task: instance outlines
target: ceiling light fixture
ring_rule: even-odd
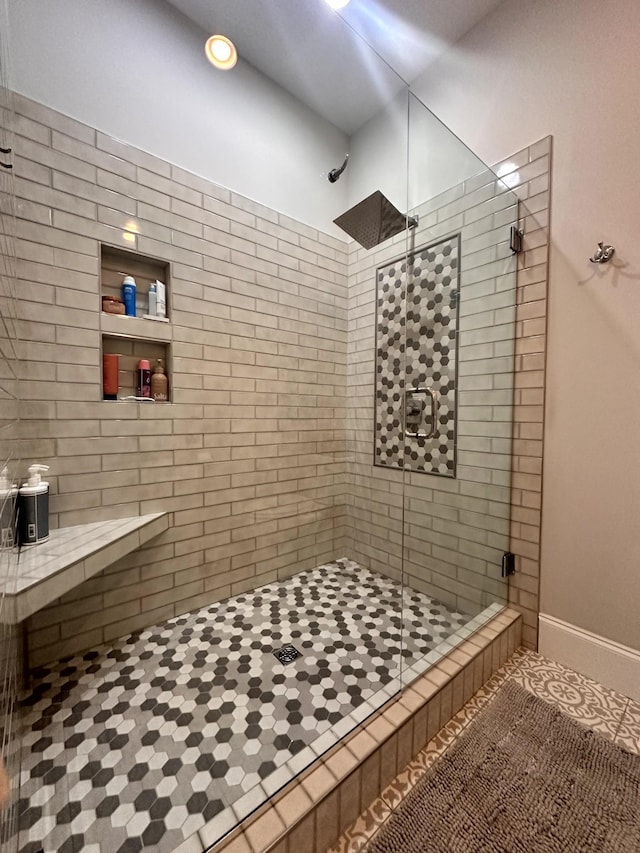
[[[325,0],[329,6],[333,9],[338,10],[344,8],[348,4],[349,0]]]
[[[237,51],[232,41],[224,36],[215,34],[211,36],[207,41],[205,47],[205,52],[208,59],[214,66],[222,70],[229,70],[234,67],[237,61]]]

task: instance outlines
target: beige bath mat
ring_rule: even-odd
[[[461,737],[416,786],[372,840],[366,853],[640,853],[640,757],[624,751],[594,732],[583,728],[551,706],[512,682],[507,682],[488,706],[482,710]]]

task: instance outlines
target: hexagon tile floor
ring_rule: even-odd
[[[402,642],[400,627],[401,585],[345,559],[338,561],[166,622],[37,673],[38,684],[25,702],[25,730],[21,785],[19,850],[23,853],[135,853],[144,849],[168,853],[206,825],[209,842],[222,836],[390,697],[402,657],[405,666],[417,661],[463,625],[469,618],[420,593],[405,592],[405,615],[409,629]],[[302,653],[294,662],[282,664],[273,653],[289,643]]]

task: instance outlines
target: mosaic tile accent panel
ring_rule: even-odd
[[[20,853],[68,853],[87,850],[116,853],[145,850],[168,853],[207,824],[210,838],[215,826],[222,836],[389,698],[402,668],[412,666],[467,622],[467,617],[401,585],[343,559],[171,620],[37,673],[38,681],[26,704],[20,816]],[[302,656],[282,665],[273,652],[292,644]],[[402,637],[402,606],[407,630]]]
[[[458,235],[417,250],[409,258],[403,257],[378,269],[374,465],[454,477],[456,468],[456,382],[460,239]],[[409,409],[409,397],[419,412],[412,424]]]

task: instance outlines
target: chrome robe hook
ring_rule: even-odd
[[[600,240],[598,247],[593,256],[589,258],[590,262],[600,264],[609,262],[615,253],[615,248],[611,245],[606,245]]]

